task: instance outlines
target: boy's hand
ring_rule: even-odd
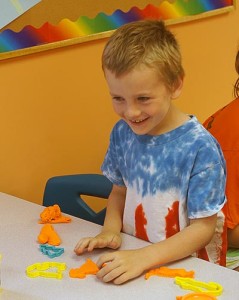
[[[144,248],[140,248],[142,249],[134,250],[118,251],[102,255],[97,262],[98,267],[101,268],[97,275],[98,278],[105,282],[112,282],[115,284],[121,284],[142,274],[147,268],[147,259],[144,254]]]
[[[74,249],[75,253],[79,255],[86,251],[86,250],[90,252],[91,251],[96,248],[103,248],[108,247],[106,248],[116,249],[120,247],[122,241],[121,238],[120,234],[118,234],[110,232],[103,232],[101,233],[95,237],[89,237],[81,239],[77,244]]]

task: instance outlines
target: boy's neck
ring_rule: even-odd
[[[172,105],[171,105],[170,109],[167,114],[167,115],[160,125],[158,130],[156,134],[154,135],[159,135],[164,134],[173,130],[181,126],[190,119],[190,116],[179,110],[176,106]]]

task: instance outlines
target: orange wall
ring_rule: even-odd
[[[41,204],[45,184],[47,179],[52,176],[64,174],[100,172],[100,166],[107,148],[110,131],[117,118],[113,113],[106,85],[101,71],[100,56],[106,40],[97,41],[2,61],[0,63],[1,116],[0,121],[1,135],[0,158],[0,191],[14,195]],[[187,113],[196,114],[201,122],[217,109],[232,99],[232,86],[236,77],[234,70],[234,60],[239,38],[239,8],[234,12],[192,22],[171,26],[181,45],[184,66],[186,71],[185,85],[182,97],[177,101],[177,105]]]

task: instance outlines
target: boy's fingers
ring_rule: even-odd
[[[113,257],[112,253],[106,253],[108,254],[101,255],[98,260],[96,264],[97,264],[99,268],[102,268],[108,265],[108,263],[112,262],[113,258],[114,260],[114,255]]]
[[[86,239],[80,240],[77,244],[74,249],[75,252],[79,254],[83,252],[84,252],[84,251],[88,246],[90,242],[90,239],[88,238]]]
[[[98,240],[96,239],[92,239],[89,244],[88,247],[88,251],[92,251],[94,248],[98,247]]]

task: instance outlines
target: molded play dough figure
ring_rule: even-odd
[[[217,296],[221,295],[223,291],[223,287],[218,283],[214,282],[205,282],[201,281],[191,278],[175,277],[175,283],[181,287],[181,288],[191,290],[195,292],[204,293],[208,294],[209,295]]]
[[[66,217],[62,215],[60,207],[58,205],[54,205],[52,206],[46,207],[40,215],[41,221],[38,222],[41,223],[67,223],[71,221],[71,219],[70,217]]]
[[[70,270],[69,275],[70,277],[74,278],[78,278],[82,279],[86,277],[86,275],[95,275],[99,270],[98,266],[90,259],[87,259],[85,263],[79,268],[73,269]]]
[[[167,267],[161,267],[159,268],[153,269],[146,273],[145,275],[145,279],[147,279],[151,276],[156,276],[154,275],[165,277],[176,277],[176,276],[192,278],[194,277],[194,271],[187,271],[184,269],[171,269]]]
[[[66,268],[66,264],[65,263],[55,262],[43,262],[41,263],[39,262],[28,266],[26,269],[26,274],[28,277],[35,278],[41,276],[41,277],[50,278],[62,279],[63,275],[63,271],[64,272]],[[55,269],[54,271],[51,269]]]
[[[210,295],[203,293],[192,293],[182,296],[178,296],[177,295],[176,300],[216,300],[217,298],[211,295]]]
[[[40,244],[44,244],[47,243],[51,245],[56,246],[60,245],[61,241],[60,237],[58,235],[51,224],[44,224],[42,228],[39,235],[38,236],[38,241]]]

